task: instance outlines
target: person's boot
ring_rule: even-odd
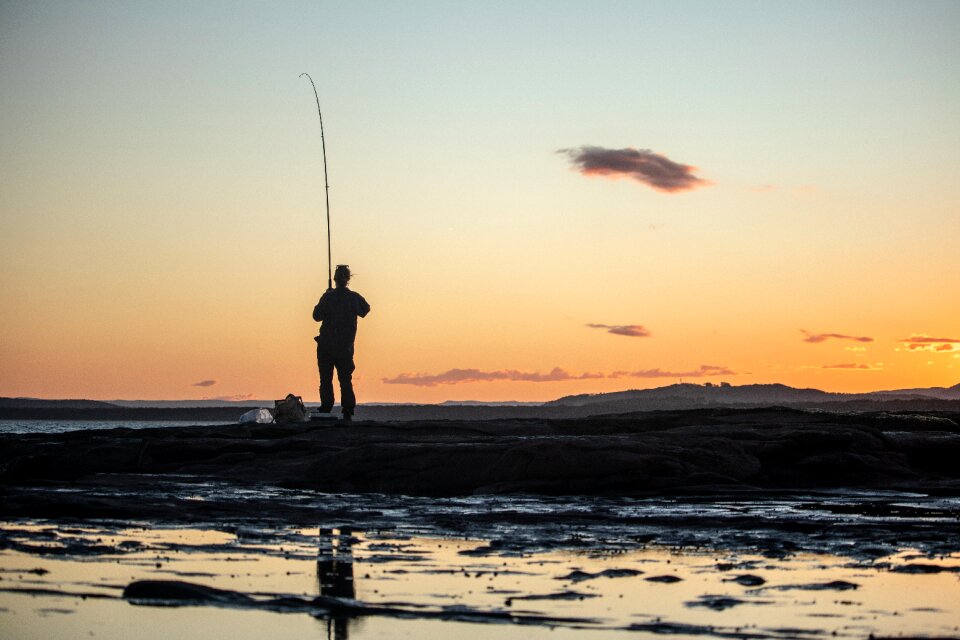
[[[348,423],[352,422],[352,416],[353,416],[352,412],[343,412],[340,422]]]

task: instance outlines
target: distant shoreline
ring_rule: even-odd
[[[931,412],[960,413],[960,400],[914,399],[824,401],[820,402],[774,403],[769,402],[703,403],[681,398],[666,398],[656,400],[568,406],[554,405],[514,406],[477,405],[359,405],[357,413],[359,419],[374,421],[458,420],[535,419],[569,419],[608,415],[626,415],[637,412],[690,410],[695,409],[753,409],[774,407],[842,413],[857,412]],[[201,424],[212,422],[237,422],[242,414],[250,410],[250,406],[194,407],[120,407],[116,406],[94,407],[20,407],[0,406],[0,420],[73,421],[109,422],[146,421],[194,422]]]
[[[960,386],[905,389],[864,393],[832,393],[810,388],[799,389],[780,384],[753,384],[745,385],[680,383],[656,388],[567,396],[543,403],[513,402],[448,401],[437,404],[371,403],[361,404],[358,410],[364,419],[377,421],[506,419],[511,418],[578,418],[602,415],[620,415],[637,412],[719,408],[748,409],[774,407],[841,412],[887,411],[960,412]],[[157,401],[133,401],[55,400],[28,398],[0,398],[0,419],[14,420],[145,421],[236,421],[245,412],[255,407],[272,408],[273,400],[247,400],[234,402],[211,400]],[[308,408],[315,408],[316,404],[308,403]]]
[[[173,422],[194,421],[198,423],[211,422],[237,421],[246,408],[232,407],[164,408],[153,408],[149,407],[139,408],[113,407],[81,408],[59,407],[0,407],[0,420],[75,421],[123,422],[128,421],[168,421]]]

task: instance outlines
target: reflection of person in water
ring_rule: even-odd
[[[319,334],[316,338],[320,385],[319,389],[321,404],[320,413],[330,413],[334,405],[333,372],[336,367],[341,393],[342,420],[351,421],[356,404],[352,383],[352,374],[355,368],[354,359],[354,344],[357,328],[357,317],[363,318],[370,312],[370,306],[362,296],[346,287],[352,275],[347,265],[338,265],[333,276],[336,287],[325,292],[313,310],[313,319],[322,323]]]
[[[319,547],[317,565],[317,576],[321,596],[350,599],[355,599],[352,545],[354,541],[351,529],[344,527],[337,529],[320,528],[319,533]],[[334,617],[328,620],[328,637],[338,640],[348,640],[350,618],[346,617]]]

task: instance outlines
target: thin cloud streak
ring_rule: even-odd
[[[820,368],[825,369],[856,370],[868,370],[872,371],[881,370],[882,367],[859,363],[841,363],[843,364],[828,365],[824,365]]]
[[[218,382],[216,380],[208,379],[209,380],[204,380],[193,383],[192,382],[192,386],[201,387],[209,387],[214,385]]]
[[[821,343],[829,339],[847,340],[866,343],[875,341],[872,337],[862,336],[853,336],[844,334],[834,333],[813,334],[805,330],[801,330],[806,336],[803,340],[804,342],[813,343]]]
[[[570,162],[582,175],[615,178],[629,178],[662,192],[675,193],[709,185],[711,183],[694,175],[696,167],[675,162],[661,155],[648,150],[630,148],[610,149],[594,146],[582,146],[575,149],[561,149],[557,152],[566,155]]]
[[[253,399],[253,393],[248,393],[246,394],[223,395],[219,396],[209,397],[202,398],[205,400],[230,401],[234,402],[239,401],[243,401]]]
[[[402,373],[393,378],[383,378],[382,381],[387,384],[402,384],[431,387],[439,385],[445,385],[497,381],[534,382],[551,382],[569,380],[578,380],[603,378],[604,374],[594,373],[572,374],[561,368],[556,367],[548,373],[544,374],[537,372],[525,372],[514,370],[483,371],[476,369],[463,369],[455,368],[439,374],[411,373]]]
[[[635,371],[617,371],[612,373],[607,376],[609,378],[697,378],[710,376],[729,375],[738,375],[735,371],[723,366],[707,365],[701,365],[698,369],[690,371],[673,372],[669,371],[664,371],[659,368]]]
[[[426,387],[496,381],[533,382],[549,382],[596,379],[645,378],[694,378],[723,375],[738,375],[727,367],[711,365],[701,365],[697,370],[677,372],[665,371],[659,368],[635,371],[617,371],[609,373],[590,373],[574,374],[558,367],[545,374],[538,372],[525,372],[514,370],[483,371],[476,369],[452,369],[438,374],[416,373],[401,373],[392,378],[382,378],[385,384],[401,384]]]
[[[587,327],[598,329],[605,329],[609,333],[617,335],[632,337],[650,337],[651,333],[644,327],[640,325],[609,325],[597,323],[588,323]]]

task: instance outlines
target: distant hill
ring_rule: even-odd
[[[53,408],[62,409],[104,409],[115,408],[118,406],[108,402],[78,399],[70,399],[56,400],[29,398],[14,398],[0,397],[0,409],[14,408],[15,409],[49,409]]]
[[[904,398],[917,397],[934,398],[946,400],[960,400],[960,384],[947,388],[941,387],[923,388],[907,389],[888,391],[880,391],[869,394],[863,394],[874,396]]]
[[[830,393],[815,389],[799,389],[780,384],[762,384],[735,386],[724,383],[703,385],[688,383],[680,383],[658,388],[597,394],[583,394],[563,397],[545,404],[544,406],[582,406],[601,403],[666,400],[684,400],[697,405],[708,404],[772,403],[777,404],[800,402],[815,402],[841,398],[842,394]]]
[[[578,408],[580,414],[587,410],[593,413],[617,413],[648,410],[695,408],[711,406],[754,406],[833,407],[838,408],[887,404],[900,401],[960,401],[960,384],[947,388],[941,387],[895,390],[853,394],[834,393],[808,388],[799,389],[780,384],[758,384],[735,386],[726,383],[701,385],[688,383],[681,383],[658,388],[595,394],[570,395],[547,403],[543,407]]]
[[[540,402],[520,401],[477,401],[465,400],[459,401],[453,400],[449,400],[439,403],[439,406],[450,407],[455,407],[459,406],[464,407],[518,407],[541,406],[545,403]]]

